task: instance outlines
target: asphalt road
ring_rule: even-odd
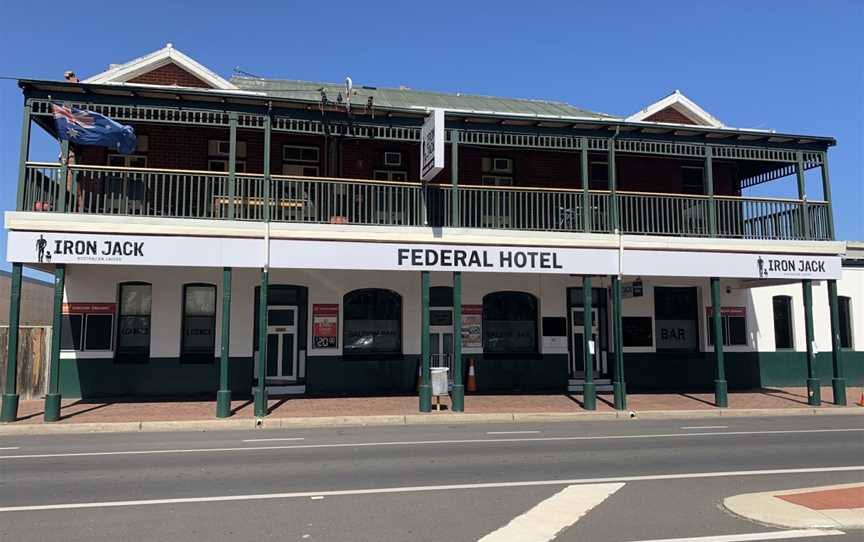
[[[1,437],[0,442],[0,541],[85,540],[89,542],[127,540],[167,540],[472,541],[490,534],[489,541],[528,540],[519,525],[536,534],[560,520],[562,530],[554,540],[631,541],[780,532],[778,528],[755,524],[726,512],[721,499],[741,493],[864,481],[864,416],[810,416],[806,417],[471,425],[214,432],[153,433]],[[796,540],[862,540],[861,531]]]

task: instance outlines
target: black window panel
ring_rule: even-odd
[[[653,343],[653,338],[652,321],[651,317],[622,317],[622,338],[623,346],[628,347],[650,347]]]
[[[609,190],[609,170],[607,162],[589,162],[589,188],[592,190]]]
[[[728,340],[730,345],[747,345],[746,318],[738,316],[739,317],[731,316],[727,318],[728,322]]]
[[[842,296],[838,298],[840,343],[841,348],[852,348],[851,309],[851,298]]]
[[[268,312],[268,326],[291,326],[295,325],[295,311],[291,310],[270,309]]]
[[[453,288],[448,286],[437,286],[430,288],[430,306],[435,307],[453,307]]]
[[[149,362],[151,331],[151,319],[152,289],[151,284],[141,283],[120,284],[119,295],[120,299],[117,329],[117,347],[115,358],[117,362],[138,363]]]
[[[67,314],[62,316],[61,325],[61,350],[71,350],[80,351],[82,344],[83,318],[83,314]]]
[[[216,305],[216,287],[208,284],[189,284],[184,286],[183,311],[183,332],[181,348],[181,358],[182,362],[203,363],[213,363],[215,355]]]
[[[110,350],[112,345],[113,323],[114,318],[113,314],[88,314],[86,320],[84,346],[85,350],[92,351],[96,351],[100,350],[105,351]]]
[[[682,167],[682,192],[686,194],[704,194],[704,178],[703,169],[700,167]]]
[[[566,323],[566,317],[542,317],[542,332],[544,337],[556,337],[567,336]]]
[[[699,343],[697,310],[697,291],[695,287],[654,287],[655,318],[655,344],[658,351],[669,351],[694,352],[699,350]]]
[[[343,298],[343,355],[379,354],[402,354],[401,334],[401,317],[402,313],[401,296],[395,292],[381,289],[364,289],[350,292]]]
[[[281,305],[294,306],[299,304],[298,290],[294,288],[269,287],[267,292],[268,296],[268,305]],[[256,292],[259,290],[256,287]]]
[[[483,326],[484,352],[505,354],[532,353],[538,353],[537,326],[537,301],[533,295],[521,292],[496,292],[483,297]]]
[[[570,304],[575,307],[583,307],[583,295],[581,287],[574,287],[569,289],[570,295]],[[592,307],[599,307],[605,303],[605,290],[601,288],[592,288]]]
[[[452,310],[430,310],[430,320],[429,322],[430,326],[453,326],[453,314]]]
[[[793,340],[793,333],[791,313],[791,298],[788,296],[775,296],[773,299],[773,308],[775,341],[775,347],[779,349],[790,349],[794,347]]]

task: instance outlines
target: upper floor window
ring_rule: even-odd
[[[320,159],[318,147],[310,146],[283,145],[283,161],[288,162],[319,163]]]
[[[853,349],[851,303],[851,297],[841,296],[838,298],[840,343],[841,348]]]
[[[374,179],[379,180],[392,181],[403,182],[407,181],[407,171],[383,170],[374,170]]]
[[[792,322],[791,296],[773,296],[773,309],[775,342],[776,349],[790,349],[794,348],[794,342]]]
[[[394,167],[400,167],[403,165],[402,152],[385,151],[383,158],[383,166],[387,168]]]
[[[484,157],[481,162],[482,170],[482,176],[481,180],[483,185],[496,186],[509,186],[513,185],[513,159],[504,157]]]
[[[607,161],[589,161],[589,189],[594,190],[609,190],[609,169]]]
[[[183,362],[201,362],[208,363],[212,362],[215,354],[216,306],[216,286],[208,284],[188,284],[184,286],[183,301],[183,311],[181,357]]]
[[[401,331],[402,301],[398,293],[383,289],[360,289],[345,294],[343,301],[343,354],[402,354]]]
[[[132,168],[147,168],[147,157],[143,155],[132,155],[110,154],[107,157],[107,165],[111,167]]]
[[[537,324],[538,305],[536,298],[529,293],[510,291],[489,293],[483,299],[483,344],[485,353],[500,353],[505,354],[538,353]]]
[[[705,193],[703,168],[694,166],[682,166],[682,193],[688,194],[701,195]]]
[[[208,171],[228,172],[229,168],[230,148],[230,142],[226,140],[208,140]],[[240,141],[236,141],[235,171],[243,174],[246,170],[246,163],[244,159],[247,154],[246,142]]]
[[[150,283],[120,283],[119,290],[119,305],[116,360],[124,362],[148,362],[150,354],[152,290]]]

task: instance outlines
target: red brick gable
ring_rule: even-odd
[[[696,125],[696,123],[674,108],[669,106],[645,118],[645,121],[681,124]]]
[[[169,63],[133,78],[128,81],[129,83],[150,84],[155,85],[206,88],[214,88],[210,85],[177,65],[173,63]]]

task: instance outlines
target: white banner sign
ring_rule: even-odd
[[[270,266],[274,268],[366,270],[445,271],[567,274],[582,275],[613,275],[619,272],[619,252],[614,249],[561,248],[325,241],[270,239]],[[11,231],[8,236],[7,261],[27,263],[49,263],[259,268],[264,265],[264,239],[69,233]],[[789,279],[839,279],[842,273],[840,257],[820,256],[701,252],[625,250],[622,256],[625,275],[654,276]]]
[[[423,181],[428,181],[434,178],[444,167],[445,135],[445,115],[443,109],[433,109],[423,124],[421,131],[421,174],[420,176]]]

